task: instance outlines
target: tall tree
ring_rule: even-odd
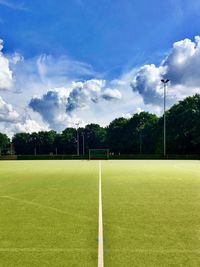
[[[200,153],[200,94],[197,94],[192,97],[188,97],[171,107],[167,113],[166,119],[167,123],[167,153],[179,154],[183,154]]]
[[[12,140],[13,146],[14,144],[15,153],[19,155],[24,155],[33,154],[33,151],[32,153],[29,143],[30,145],[30,134],[28,133],[18,133],[16,134],[15,134]]]
[[[72,128],[67,128],[61,133],[63,134],[59,135],[58,136],[56,139],[56,144],[58,151],[58,153],[65,154],[76,154],[77,140],[77,133],[76,129]]]
[[[107,129],[107,141],[108,145],[112,152],[119,153],[126,153],[126,146],[125,144],[127,143],[126,136],[126,126],[129,120],[122,117],[116,119],[111,122]]]
[[[158,120],[157,116],[153,114],[151,114],[147,112],[142,112],[138,114],[134,114],[133,116],[128,122],[126,126],[126,150],[128,153],[132,153],[136,154],[143,153],[147,154],[152,153],[155,151],[155,130],[157,126]]]
[[[97,124],[90,124],[86,126],[84,131],[85,139],[85,144],[86,150],[88,153],[88,149],[103,148],[105,148],[106,144],[106,129],[102,127]]]
[[[10,144],[10,140],[6,134],[0,133],[0,155],[6,153],[9,148]]]

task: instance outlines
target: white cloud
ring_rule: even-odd
[[[115,89],[106,88],[102,94],[102,98],[109,101],[110,100],[120,100],[122,97],[122,95],[119,90]]]
[[[37,96],[32,98],[29,104],[30,108],[37,112],[42,116],[43,120],[47,122],[54,129],[60,131],[69,126],[74,126],[76,121],[78,120],[82,121],[77,117],[77,111],[82,111],[86,109],[90,109],[91,104],[97,104],[103,99],[108,100],[106,101],[118,100],[121,98],[121,94],[118,90],[114,89],[109,89],[105,88],[106,82],[102,80],[93,79],[82,82],[73,82],[69,88],[59,88],[48,91],[41,96]]]
[[[10,69],[9,65],[9,61],[7,57],[6,58],[2,52],[3,46],[3,40],[0,39],[0,90],[4,90],[9,89],[13,86],[13,80],[12,71]]]
[[[133,115],[129,113],[123,114],[122,112],[122,117],[128,119],[130,119],[132,116]]]
[[[168,100],[169,104],[171,104],[178,100],[182,99],[187,96],[195,94],[200,92],[200,37],[196,36],[194,41],[187,39],[174,43],[173,47],[170,52],[168,56],[162,61],[160,66],[155,66],[154,64],[142,66],[133,77],[132,83],[131,84],[134,91],[138,92],[143,98],[145,104],[156,105],[162,105],[163,93],[163,86],[160,81],[163,77],[170,79],[170,84],[168,88]]]
[[[49,55],[40,55],[29,59],[23,58],[21,54],[6,55],[2,52],[3,46],[3,41],[0,41],[0,86],[2,99],[0,97],[0,119],[1,121],[0,130],[3,129],[7,132],[14,133],[18,131],[38,131],[44,129],[54,129],[60,131],[79,122],[83,125],[87,123],[95,122],[105,126],[112,120],[117,117],[123,116],[128,117],[135,113],[143,110],[155,113],[161,116],[163,101],[163,86],[160,80],[163,78],[170,78],[170,83],[167,89],[167,100],[169,105],[180,99],[200,91],[200,37],[196,37],[194,41],[187,39],[177,42],[173,46],[167,57],[163,59],[160,65],[150,64],[143,65],[139,68],[127,71],[120,76],[110,81],[102,79],[101,75],[95,72],[90,65],[71,59],[67,56],[63,55],[56,57]],[[25,113],[24,109],[30,104],[30,108]],[[14,90],[5,90],[10,88]],[[22,116],[24,112],[26,116]]]
[[[19,119],[19,114],[14,110],[12,105],[7,103],[0,97],[0,122],[13,122],[13,123],[18,121]]]
[[[50,55],[43,54],[35,59],[35,64],[36,62],[37,69],[39,76],[42,81],[57,80],[57,81],[62,83],[64,78],[64,81],[66,81],[66,78],[72,80],[81,79],[79,78],[86,76],[84,77],[98,76],[98,75],[89,64],[74,60],[65,55],[60,56],[58,57],[54,57]]]
[[[71,112],[77,109],[81,109],[86,108],[88,107],[88,103],[92,101],[92,102],[97,103],[99,100],[101,94],[101,90],[105,87],[105,81],[103,80],[92,79],[94,80],[90,80],[82,82],[73,82],[71,91],[67,100],[66,106],[66,110],[67,112]]]
[[[30,102],[29,105],[33,110],[34,111],[38,112],[42,117],[44,121],[48,122],[51,128],[59,130],[61,130],[66,127],[68,123],[70,120],[67,115],[66,112],[66,108],[67,98],[69,95],[69,90],[65,88],[58,88],[53,90],[49,91],[40,97],[33,97]]]
[[[27,132],[29,133],[42,131],[46,130],[45,131],[49,130],[48,126],[39,124],[39,123],[34,120],[30,119],[27,119],[21,122],[19,122],[11,126],[11,128],[13,132],[13,133],[22,132]]]
[[[37,122],[31,118],[27,111],[27,109],[25,114],[22,113],[21,115],[14,109],[12,105],[5,102],[0,96],[0,124],[1,122],[0,129],[1,131],[7,133],[10,137],[14,134],[18,132],[37,132],[43,130],[49,130],[48,126],[43,123],[39,122],[40,121]]]

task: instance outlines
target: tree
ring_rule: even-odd
[[[58,153],[65,154],[76,154],[77,141],[76,138],[76,129],[72,128],[66,128],[62,133],[62,134],[57,136],[55,142],[56,142],[57,150],[58,148]]]
[[[88,151],[88,149],[103,148],[107,147],[106,146],[106,129],[102,127],[97,124],[90,124],[86,126],[84,131],[85,139],[85,146],[87,153]]]
[[[107,129],[107,140],[108,146],[111,150],[112,151],[116,153],[122,153],[127,152],[125,146],[126,141],[127,143],[126,136],[126,132],[125,134],[126,129],[127,128],[125,128],[129,120],[122,117],[116,119],[111,122]]]
[[[148,113],[149,112],[142,112],[138,114],[134,114],[132,118],[127,122],[125,133],[126,131],[126,151],[129,153],[134,153],[138,154],[141,153],[150,154],[155,152],[156,141],[155,138],[155,134],[158,121],[158,117],[156,115]]]
[[[26,155],[34,153],[31,151],[29,143],[30,143],[30,134],[28,133],[18,133],[16,134],[15,134],[12,140],[12,144],[13,143],[16,154],[21,155]]]
[[[10,140],[6,134],[0,133],[0,155],[6,153],[10,145]]]
[[[52,130],[52,131],[45,132],[45,131],[38,132],[37,135],[33,135],[35,136],[35,142],[36,140],[35,146],[37,150],[37,154],[44,154],[55,153],[55,144],[56,132]]]
[[[176,154],[189,154],[194,153],[199,154],[200,150],[200,94],[197,94],[192,97],[188,97],[182,101],[181,101],[170,108],[166,115],[167,127],[167,153]]]

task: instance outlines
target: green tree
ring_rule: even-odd
[[[182,101],[181,101],[170,108],[166,115],[167,131],[167,153],[178,154],[200,154],[200,94],[197,94],[192,97],[188,97]],[[163,121],[162,117],[161,119],[162,123]]]
[[[85,138],[85,142],[86,152],[88,152],[88,149],[103,148],[107,147],[106,146],[106,129],[102,127],[97,124],[90,124],[86,126],[84,132]]]
[[[138,114],[134,114],[133,116],[128,122],[126,126],[126,151],[129,153],[133,153],[140,154],[138,153],[149,154],[154,153],[156,144],[155,134],[158,121],[158,117],[156,115],[148,113],[149,112],[142,112]]]
[[[26,155],[34,153],[31,151],[30,144],[30,134],[28,133],[18,133],[16,134],[15,134],[12,140],[12,141],[16,154],[21,155]]]
[[[6,153],[10,145],[10,140],[6,134],[0,133],[0,155]]]
[[[62,134],[57,136],[56,139],[56,144],[58,152],[58,153],[65,154],[76,154],[77,139],[76,134],[77,133],[76,129],[72,128],[66,128],[62,133]]]
[[[122,117],[114,120],[110,123],[107,129],[107,140],[108,146],[111,150],[112,152],[119,153],[126,153],[126,142],[127,144],[126,135],[126,125],[127,125],[129,120]]]

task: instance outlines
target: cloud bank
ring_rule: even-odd
[[[67,127],[74,127],[78,121],[81,125],[93,122],[103,125],[107,125],[113,118],[120,116],[129,117],[134,113],[144,110],[161,115],[163,102],[163,86],[160,79],[166,78],[171,79],[167,89],[167,97],[168,107],[178,100],[190,95],[200,92],[200,37],[196,36],[194,40],[186,39],[174,43],[172,48],[159,65],[151,64],[147,64],[125,71],[121,76],[111,80],[102,78],[103,75],[96,73],[90,65],[71,59],[67,55],[62,55],[57,57],[49,55],[39,55],[33,58],[25,59],[21,54],[6,55],[3,52],[3,40],[0,41],[0,130],[10,135],[22,131],[29,132],[52,129],[61,131]]]

